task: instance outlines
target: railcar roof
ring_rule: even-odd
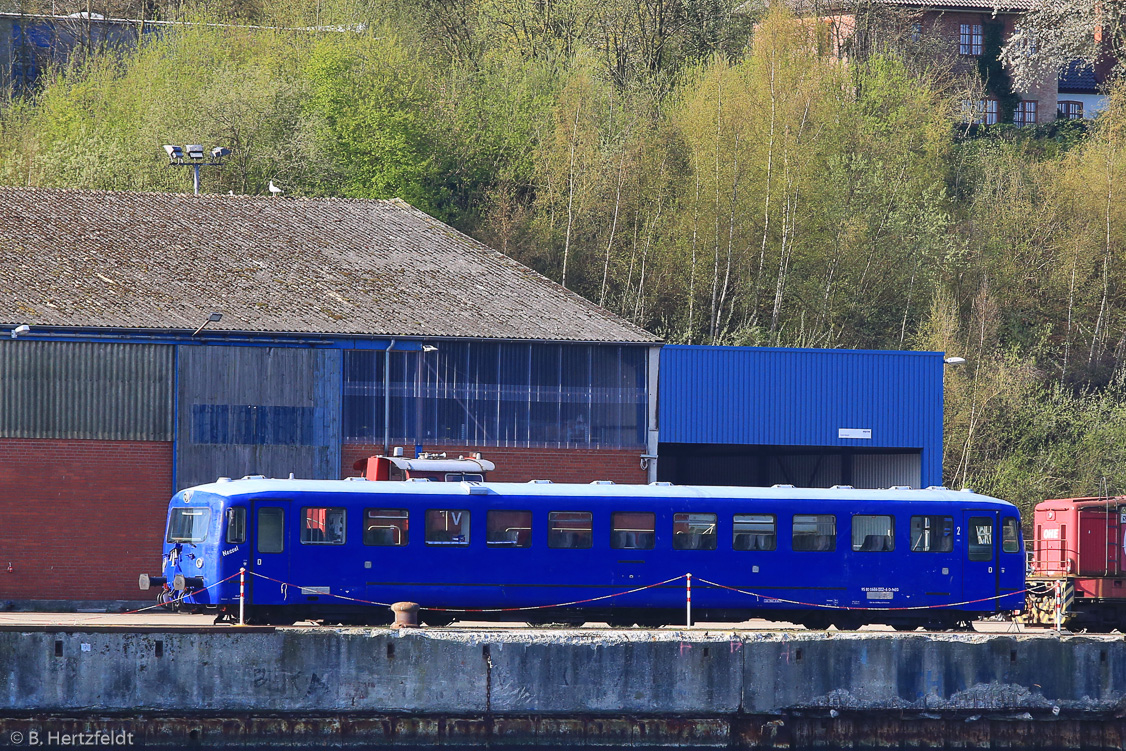
[[[1009,504],[1005,501],[966,490],[956,491],[944,488],[918,489],[879,489],[752,487],[710,486],[574,484],[556,483],[466,483],[259,479],[243,479],[205,484],[189,490],[232,498],[261,494],[310,493],[334,493],[359,496],[412,495],[456,498],[478,494],[500,498],[618,498],[649,499],[780,500],[849,501],[952,502],[967,505]]]
[[[1074,506],[1083,509],[1120,504],[1126,502],[1126,496],[1116,496],[1112,497],[1084,497],[1060,499],[1050,499],[1037,504],[1037,508],[1048,508],[1055,509],[1068,508]]]

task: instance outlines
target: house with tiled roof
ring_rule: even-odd
[[[891,30],[904,45],[944,58],[954,73],[981,77],[986,94],[979,100],[965,102],[963,113],[966,121],[987,124],[1010,121],[1018,125],[1029,125],[1056,120],[1061,90],[1055,76],[1048,74],[1026,88],[1014,89],[1007,73],[996,61],[1000,51],[1019,23],[1021,16],[1034,8],[1038,0],[894,0],[792,0],[791,5],[800,15],[814,14],[828,20],[838,48],[845,52],[858,34],[886,33]],[[885,24],[890,16],[893,29],[870,23],[865,14],[883,13]],[[1083,108],[1074,105],[1076,101],[1086,101],[1067,96],[1066,117]],[[990,71],[990,75],[981,75],[982,67]],[[1089,103],[1087,113],[1094,111]]]

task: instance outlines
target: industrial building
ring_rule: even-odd
[[[394,445],[458,454],[481,450],[498,465],[491,479],[645,482],[643,459],[655,446],[657,338],[399,201],[262,198],[0,188],[0,503],[5,521],[0,556],[11,570],[0,578],[0,599],[13,601],[137,599],[136,578],[158,552],[168,498],[173,491],[223,476],[338,478],[355,474],[353,463]]]
[[[830,350],[732,347],[664,346],[660,355],[659,479],[676,483],[760,486],[787,484],[803,487],[854,486],[860,488],[901,486],[924,487],[942,484],[943,354],[936,352]]]
[[[400,201],[276,198],[0,188],[0,504],[5,520],[0,555],[0,601],[83,604],[137,599],[136,579],[158,553],[168,499],[174,491],[223,476],[334,478],[357,475],[356,462],[392,447],[456,455],[479,451],[496,464],[494,481],[619,482],[873,487],[941,484],[942,354],[667,346],[651,335]]]

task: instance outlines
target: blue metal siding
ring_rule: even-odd
[[[923,451],[923,482],[939,482],[941,477],[943,355],[931,352],[829,350],[687,346],[665,346],[661,351],[659,427],[661,443],[676,443],[874,448],[909,448]],[[839,428],[871,429],[871,439],[839,439]]]

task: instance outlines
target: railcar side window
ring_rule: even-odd
[[[229,507],[226,514],[227,522],[226,542],[232,544],[240,544],[246,542],[246,507]]]
[[[892,516],[886,515],[855,515],[852,519],[852,551],[857,552],[889,552],[894,550],[894,520]]]
[[[404,546],[408,544],[408,528],[409,517],[407,509],[391,509],[369,508],[364,511],[364,544],[368,546]]]
[[[557,511],[548,513],[548,544],[550,548],[577,549],[592,548],[592,516],[590,512]]]
[[[733,549],[740,551],[772,551],[776,549],[776,516],[769,514],[734,514],[733,519]]]
[[[953,518],[948,516],[911,516],[911,552],[937,552],[948,553],[953,551],[953,533],[954,529]]]
[[[793,534],[792,547],[794,551],[807,552],[824,552],[836,550],[836,519],[835,515],[793,515]]]
[[[169,522],[167,542],[187,542],[194,543],[204,541],[207,536],[211,511],[207,508],[197,508],[174,508]]]
[[[343,508],[306,507],[302,509],[301,534],[301,544],[322,544],[341,545],[345,543],[346,516]]]
[[[259,553],[280,553],[284,551],[284,509],[274,507],[258,508],[257,549]]]
[[[470,539],[470,512],[466,510],[430,509],[426,515],[426,533],[425,540],[427,545],[439,545],[468,546]]]
[[[1020,547],[1019,542],[1019,521],[1015,518],[1010,517],[1003,520],[1002,529],[1002,550],[1006,553],[1014,553],[1019,552]]]
[[[675,513],[673,517],[672,535],[672,545],[674,550],[715,550],[717,546],[717,535],[716,531],[717,515],[705,513]]]
[[[516,547],[525,548],[531,546],[531,537],[532,515],[531,511],[495,510],[488,510],[486,528],[486,544],[490,547]]]
[[[988,517],[970,517],[968,524],[969,539],[967,547],[969,560],[979,562],[993,560],[993,520]]]
[[[483,482],[484,478],[482,474],[476,473],[445,473],[445,482]]]
[[[649,550],[654,548],[655,540],[655,514],[650,512],[614,512],[611,516],[611,549],[640,549]]]

